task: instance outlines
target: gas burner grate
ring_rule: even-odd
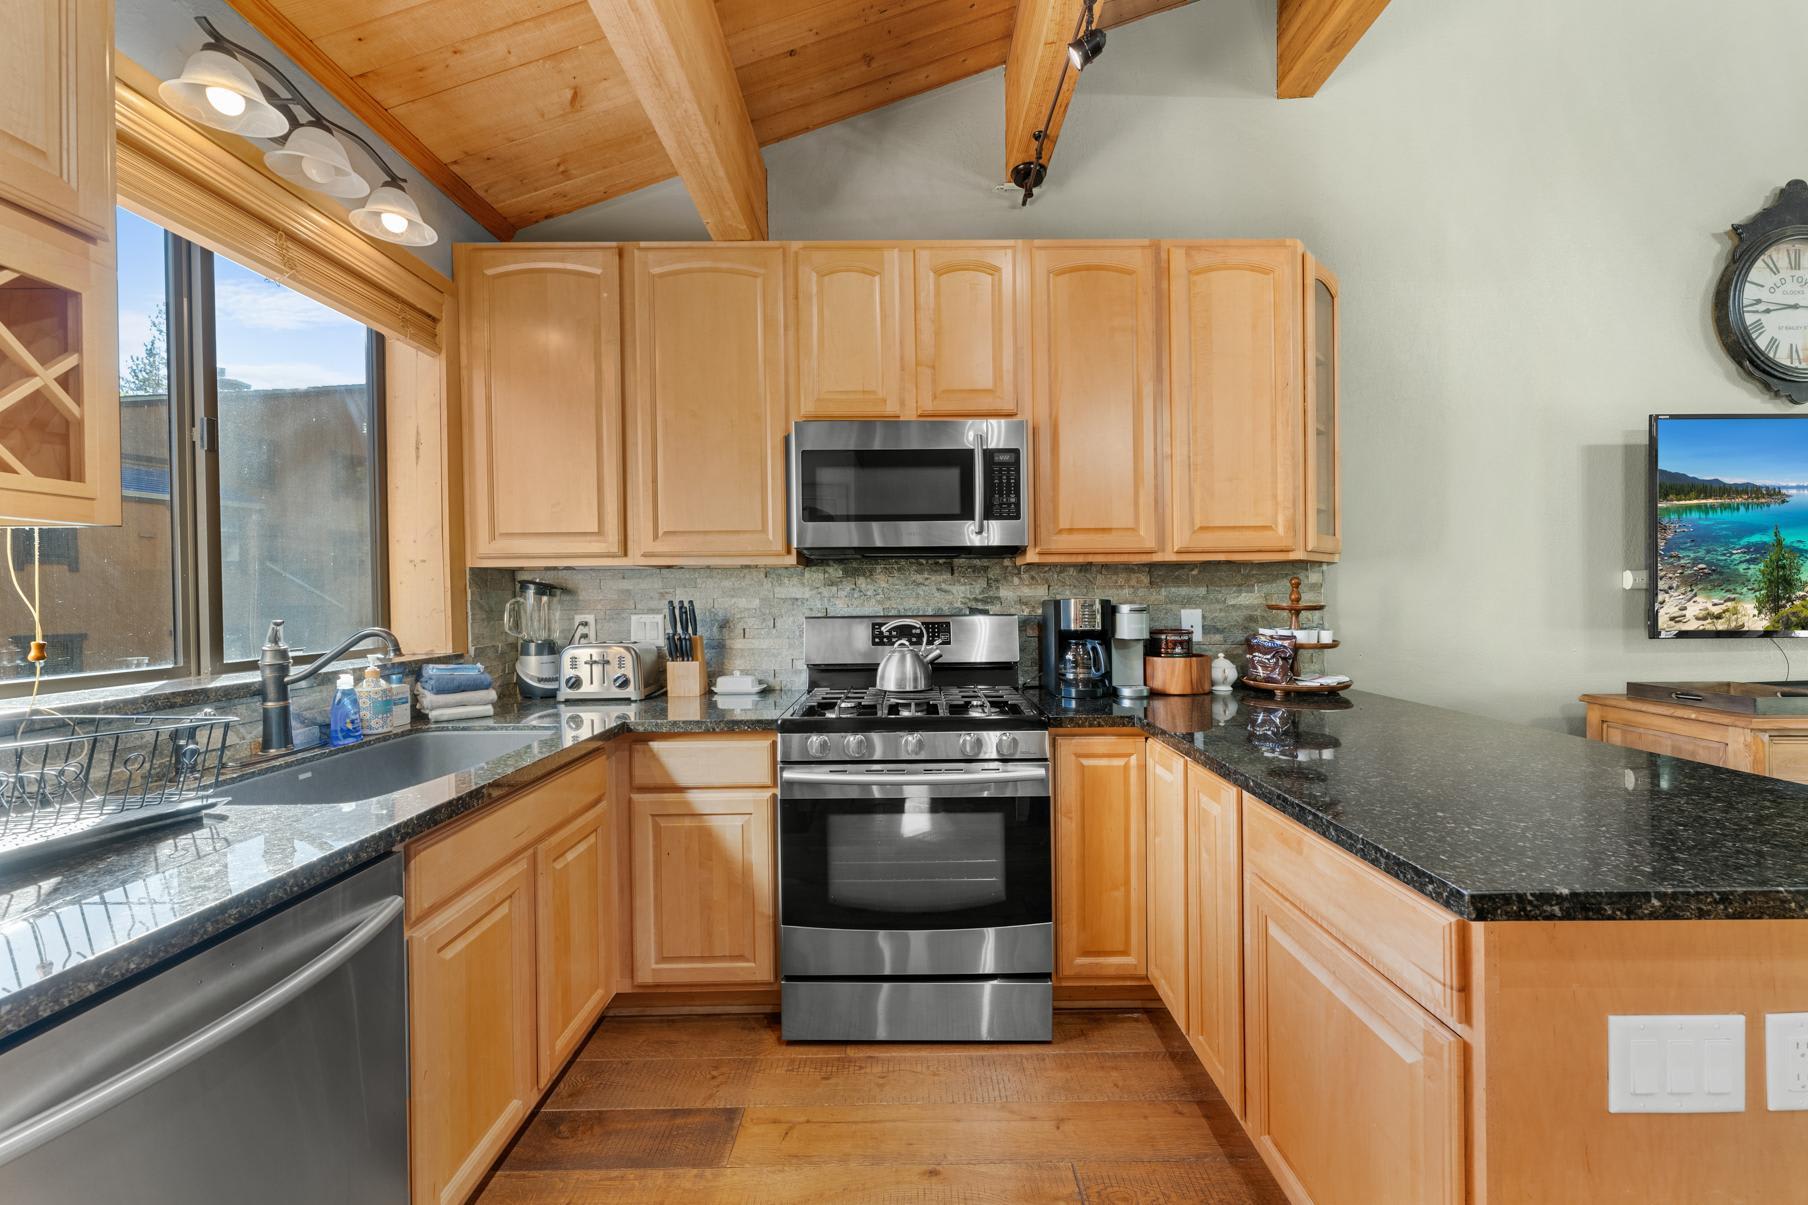
[[[873,688],[861,689],[820,688],[812,692],[799,704],[795,713],[798,718],[922,719],[947,717],[1016,718],[1034,714],[1020,692],[1013,688],[990,686],[957,686],[922,692],[890,693]]]

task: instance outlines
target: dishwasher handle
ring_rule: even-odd
[[[14,1161],[146,1089],[237,1036],[288,1005],[365,948],[402,913],[404,904],[401,896],[388,896],[376,904],[368,917],[321,954],[237,1008],[150,1057],[41,1114],[0,1133],[0,1167]]]

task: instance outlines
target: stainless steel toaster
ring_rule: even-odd
[[[665,661],[659,645],[651,643],[581,643],[568,646],[560,653],[558,700],[640,700],[659,693],[665,688]]]

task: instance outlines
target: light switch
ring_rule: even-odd
[[[1744,1111],[1744,1016],[1739,1014],[1715,1015],[1609,1016],[1609,1111],[1615,1113],[1681,1113]]]

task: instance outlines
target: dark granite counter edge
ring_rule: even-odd
[[[1590,921],[1808,919],[1808,898],[1799,892],[1760,887],[1714,891],[1620,892],[1560,892],[1490,893],[1468,892],[1344,827],[1320,811],[1293,798],[1275,784],[1246,773],[1214,757],[1180,733],[1171,731],[1141,716],[1050,715],[1050,729],[1094,728],[1140,731],[1166,745],[1458,917],[1475,921]]]
[[[37,1025],[153,969],[396,849],[399,845],[546,778],[588,756],[618,736],[631,732],[706,733],[737,731],[775,731],[775,721],[755,719],[663,720],[623,721],[603,729],[580,742],[552,751],[522,767],[329,851],[291,871],[235,893],[131,941],[79,961],[50,978],[0,997],[0,1044],[22,1039]],[[471,725],[491,731],[521,726],[506,724]]]

